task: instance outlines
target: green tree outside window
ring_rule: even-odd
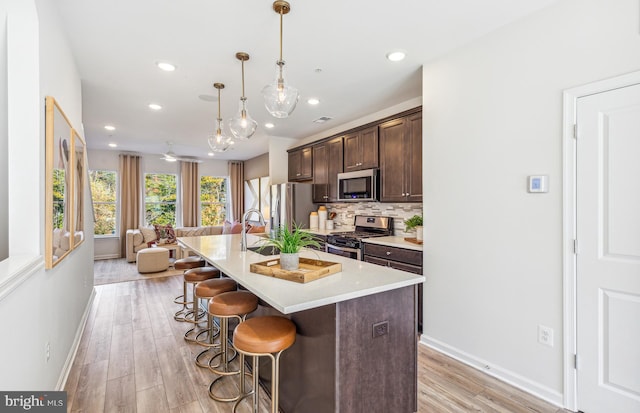
[[[227,216],[227,179],[223,177],[202,176],[200,180],[201,223],[201,225],[205,226],[222,225]]]
[[[176,225],[176,209],[177,187],[177,176],[174,174],[157,174],[149,173],[145,175],[145,225]]]
[[[117,233],[117,221],[116,217],[117,201],[117,175],[116,171],[96,170],[89,171],[89,176],[92,194],[92,198],[94,206],[95,218],[94,234],[98,236],[103,235],[112,235]]]

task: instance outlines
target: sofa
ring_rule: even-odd
[[[141,250],[150,246],[149,243],[145,242],[144,237],[140,229],[128,229],[126,232],[126,258],[127,262],[135,262],[137,253]],[[186,227],[176,228],[174,229],[176,237],[200,236],[211,235],[218,235],[223,233],[223,225],[218,226]]]

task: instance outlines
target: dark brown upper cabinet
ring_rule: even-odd
[[[343,137],[338,137],[313,146],[313,202],[317,203],[332,202],[337,200],[337,174],[342,172],[343,158]]]
[[[348,134],[344,138],[344,172],[354,171],[373,168],[377,168],[379,164],[378,159],[378,125]]]
[[[313,175],[312,164],[313,166],[312,155],[312,148],[310,147],[295,150],[288,152],[288,181],[304,181],[312,179]]]
[[[383,123],[379,127],[380,155],[381,202],[422,202],[422,113],[418,112],[401,118],[391,120]]]

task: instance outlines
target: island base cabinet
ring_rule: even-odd
[[[270,307],[260,306],[257,315],[280,315],[291,319],[297,326],[296,343],[282,354],[280,361],[280,411],[287,413],[320,413],[337,412],[360,413],[381,412],[408,413],[417,412],[417,337],[415,317],[416,313],[416,285],[393,290],[287,315],[282,314]],[[271,366],[269,358],[261,358],[260,377],[265,389],[270,389]]]

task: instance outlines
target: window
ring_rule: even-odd
[[[176,220],[177,175],[173,174],[157,174],[149,173],[145,175],[145,225],[166,225],[170,224],[175,226]]]
[[[222,225],[227,216],[227,179],[223,177],[202,176],[200,180],[201,223],[202,226],[218,225]]]
[[[116,217],[117,205],[117,173],[114,171],[98,170],[91,170],[89,174],[95,217],[94,236],[115,235],[117,232],[117,221]]]

